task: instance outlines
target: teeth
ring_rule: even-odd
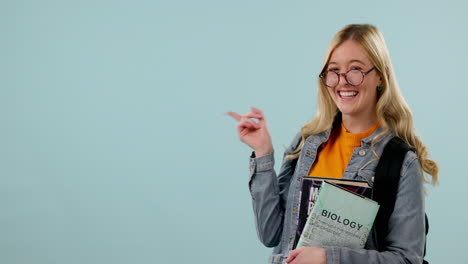
[[[354,91],[344,92],[345,91],[341,91],[339,92],[342,97],[352,97],[356,96],[358,92]]]

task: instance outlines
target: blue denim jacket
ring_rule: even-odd
[[[284,262],[293,246],[299,211],[300,188],[302,177],[307,176],[310,168],[315,160],[319,146],[328,140],[331,130],[319,134],[310,136],[306,140],[299,157],[296,161],[284,161],[277,177],[274,168],[274,153],[258,158],[250,157],[250,178],[249,185],[253,204],[257,234],[263,244],[268,247],[274,247],[269,263],[279,264]],[[377,251],[377,238],[375,229],[371,230],[365,249],[355,249],[332,247],[326,248],[327,264],[344,263],[422,263],[425,239],[425,228],[424,193],[420,167],[417,156],[414,152],[410,151],[406,154],[401,171],[401,176],[394,210],[389,220],[389,226],[386,238],[388,246],[384,252]],[[371,139],[382,131],[380,127],[368,137],[361,141],[361,147],[354,149],[352,156],[343,175],[343,179],[366,180],[372,187],[375,170],[379,161],[371,150]],[[383,151],[385,144],[394,136],[389,134],[375,145],[375,152],[380,156]],[[288,149],[290,151],[296,148],[302,138],[298,133]]]

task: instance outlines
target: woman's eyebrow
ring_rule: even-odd
[[[349,63],[359,63],[365,65],[366,65],[364,62],[358,59],[352,59],[354,60],[350,60]],[[328,65],[335,64],[339,64],[337,63],[332,61],[328,63]]]
[[[349,62],[351,63],[355,62],[365,65],[365,63],[363,61],[356,59],[352,60]]]

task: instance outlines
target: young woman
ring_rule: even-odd
[[[348,25],[336,34],[330,43],[319,78],[318,110],[315,118],[303,127],[284,154],[285,158],[278,176],[274,170],[273,148],[265,117],[261,110],[253,108],[247,114],[227,113],[238,121],[237,126],[239,139],[254,150],[250,162],[251,177],[249,182],[259,239],[268,247],[275,247],[269,263],[287,263],[291,264],[316,263],[422,263],[425,243],[424,182],[438,183],[438,168],[436,163],[428,158],[428,150],[414,132],[411,112],[400,92],[393,70],[388,50],[381,32],[373,25]],[[415,149],[406,154],[402,166],[394,210],[389,218],[384,250],[378,250],[376,236],[369,236],[365,249],[301,247],[293,250],[295,232],[297,227],[299,194],[302,176],[312,176],[364,180],[373,185],[376,166],[385,146],[394,135]]]

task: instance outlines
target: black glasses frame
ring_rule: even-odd
[[[348,84],[352,86],[356,86],[360,85],[364,81],[364,77],[375,69],[377,68],[375,66],[366,72],[361,71],[356,69],[352,69],[346,72],[347,73],[343,73],[333,72],[335,71],[328,72],[324,69],[319,75],[324,85],[330,88],[334,88],[338,85],[340,81],[340,77],[343,76]],[[352,84],[348,81],[347,74],[351,71],[360,71],[363,77],[361,83],[357,84]],[[338,81],[336,85],[334,86],[328,86],[326,83],[326,78],[327,74],[331,73],[332,72],[338,75]]]

